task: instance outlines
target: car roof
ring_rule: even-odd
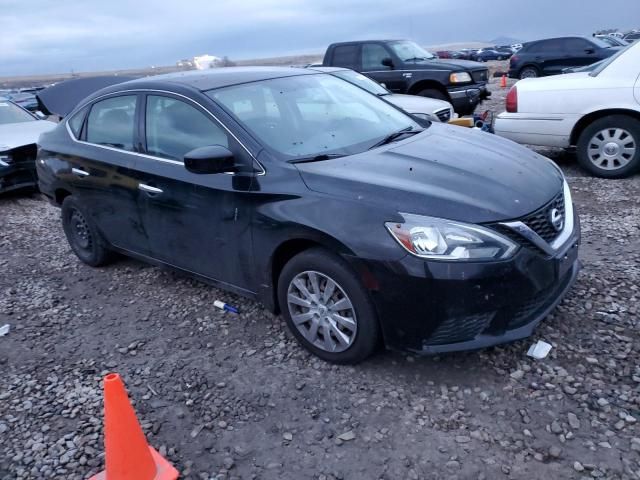
[[[350,45],[368,43],[391,43],[393,42],[408,41],[404,39],[370,39],[368,40],[357,40],[341,42],[335,42],[331,44],[331,47],[346,45]]]
[[[119,84],[117,89],[125,89],[144,84],[146,89],[151,84],[179,84],[191,87],[203,91],[240,84],[285,77],[313,74],[314,72],[304,68],[290,67],[223,67],[204,70],[186,71],[141,78]]]
[[[353,71],[347,68],[338,67],[324,66],[308,66],[310,67],[305,67],[305,70],[310,70],[315,71],[321,73],[333,73],[343,71]]]

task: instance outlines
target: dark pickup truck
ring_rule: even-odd
[[[404,40],[377,40],[336,43],[329,46],[324,56],[323,65],[348,68],[362,73],[385,86],[394,93],[411,94],[446,100],[452,104],[456,112],[461,115],[471,114],[480,102],[492,94],[487,91],[488,71],[484,65],[476,62],[461,60],[449,60],[443,61],[426,51],[413,42]]]

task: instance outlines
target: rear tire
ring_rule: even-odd
[[[431,88],[427,88],[422,90],[417,93],[417,95],[425,97],[437,99],[442,100],[449,101],[449,100],[446,95],[442,92],[440,90]]]
[[[640,169],[640,120],[624,115],[611,115],[599,119],[590,124],[580,135],[577,144],[577,155],[578,161],[583,168],[596,176],[603,178],[623,178],[631,175]]]
[[[314,248],[302,252],[291,259],[282,270],[278,282],[278,298],[280,308],[289,328],[297,340],[310,352],[326,361],[339,364],[354,364],[362,361],[371,355],[379,344],[380,332],[377,315],[369,294],[356,274],[345,260],[321,248]]]
[[[528,66],[523,68],[520,72],[519,77],[520,79],[531,78],[535,78],[540,77],[540,73],[538,69],[532,66]]]
[[[82,262],[93,267],[105,265],[113,260],[114,254],[108,249],[106,244],[99,234],[89,215],[85,211],[78,201],[72,196],[67,196],[62,203],[62,225],[69,244],[76,255]]]

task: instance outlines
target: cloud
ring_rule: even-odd
[[[482,3],[475,0],[408,0],[400,4],[395,0],[199,0],[181,0],[177,2],[114,0],[56,0],[4,0],[0,16],[2,35],[0,39],[0,75],[31,74],[65,72],[71,69],[87,71],[174,64],[176,60],[198,54],[228,55],[232,58],[249,58],[305,52],[322,52],[328,43],[341,40],[383,37],[411,38],[423,44],[487,40],[504,35],[523,39],[566,34],[589,34],[596,29],[606,27],[632,27],[627,19],[640,19],[640,2],[627,0],[607,0],[606,25],[593,12],[604,8],[599,0],[486,0]]]

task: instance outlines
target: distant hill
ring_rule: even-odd
[[[501,36],[493,39],[488,42],[494,45],[511,45],[517,43],[523,43],[522,40],[510,37]]]

